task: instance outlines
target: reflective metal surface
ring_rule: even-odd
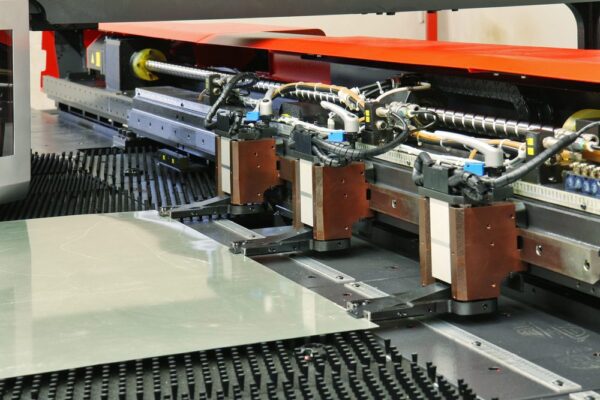
[[[0,92],[4,92],[4,96],[0,96],[0,113],[0,120],[4,119],[10,121],[0,131],[5,139],[1,144],[0,155],[0,204],[10,202],[26,196],[30,179],[30,128],[29,53],[29,23],[28,2],[19,0],[0,0],[0,30],[4,32],[0,36],[0,47],[9,47],[5,51],[0,50],[0,59],[10,53],[13,62],[0,61],[0,68],[5,76],[10,73],[10,79],[0,78],[0,85],[12,84],[8,94],[5,86]],[[10,116],[1,116],[6,110]]]
[[[62,118],[56,110],[49,110],[45,111],[35,110],[31,110],[31,148],[32,152],[47,153],[67,153],[72,152],[76,153],[80,149],[104,148],[113,146],[113,139],[107,135],[100,134],[91,127],[71,122],[66,118]]]
[[[158,217],[154,212],[76,216],[0,223],[0,378],[190,351],[372,327],[367,321],[351,318],[340,306],[245,257],[231,254],[227,248],[180,223]]]

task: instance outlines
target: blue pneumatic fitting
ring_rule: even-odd
[[[596,197],[600,197],[600,180],[595,178],[587,178],[589,179],[585,179],[582,187],[582,191],[584,194]]]
[[[585,179],[581,176],[575,176],[574,185],[574,189],[577,191],[581,191],[583,187],[583,184]]]
[[[579,189],[576,187],[577,183],[577,179],[575,175],[569,174],[568,174],[565,180],[565,189],[568,191],[576,191]]]
[[[256,122],[260,120],[260,113],[257,111],[251,111],[246,114],[245,119],[246,122]]]
[[[590,179],[586,179],[584,178],[582,182],[582,187],[581,189],[582,193],[586,194],[587,195],[591,195],[591,194],[593,183],[596,180]]]
[[[344,142],[345,140],[345,131],[341,130],[337,130],[329,133],[328,140],[328,141],[333,142]]]
[[[590,193],[591,195],[596,197],[600,197],[600,180],[596,179],[592,182]]]
[[[480,161],[472,160],[473,161],[469,161],[465,162],[464,169],[465,172],[468,172],[478,176],[483,176],[485,173],[485,165],[484,163]]]
[[[600,179],[580,176],[571,173],[567,173],[565,180],[565,190],[572,192],[577,192],[589,196],[600,197]]]

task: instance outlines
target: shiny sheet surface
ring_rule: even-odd
[[[0,378],[205,349],[372,327],[369,322],[352,318],[339,306],[245,257],[231,254],[226,247],[177,222],[161,218],[154,212],[78,216],[0,223]]]

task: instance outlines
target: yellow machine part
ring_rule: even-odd
[[[146,61],[150,60],[157,61],[166,62],[166,56],[161,51],[154,49],[147,48],[140,51],[134,54],[131,61],[132,65],[132,69],[135,76],[143,80],[148,81],[155,81],[159,79],[157,75],[150,71],[146,67]]]
[[[600,110],[596,109],[584,109],[576,112],[567,119],[564,124],[562,128],[572,131],[576,131],[576,121],[580,119],[600,119]]]

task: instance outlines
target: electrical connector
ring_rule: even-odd
[[[337,130],[329,133],[328,137],[328,141],[333,142],[338,142],[338,143],[346,141],[346,132],[342,130]]]
[[[478,176],[483,176],[485,173],[485,165],[482,161],[471,160],[464,163],[464,171],[467,172],[471,173]]]

